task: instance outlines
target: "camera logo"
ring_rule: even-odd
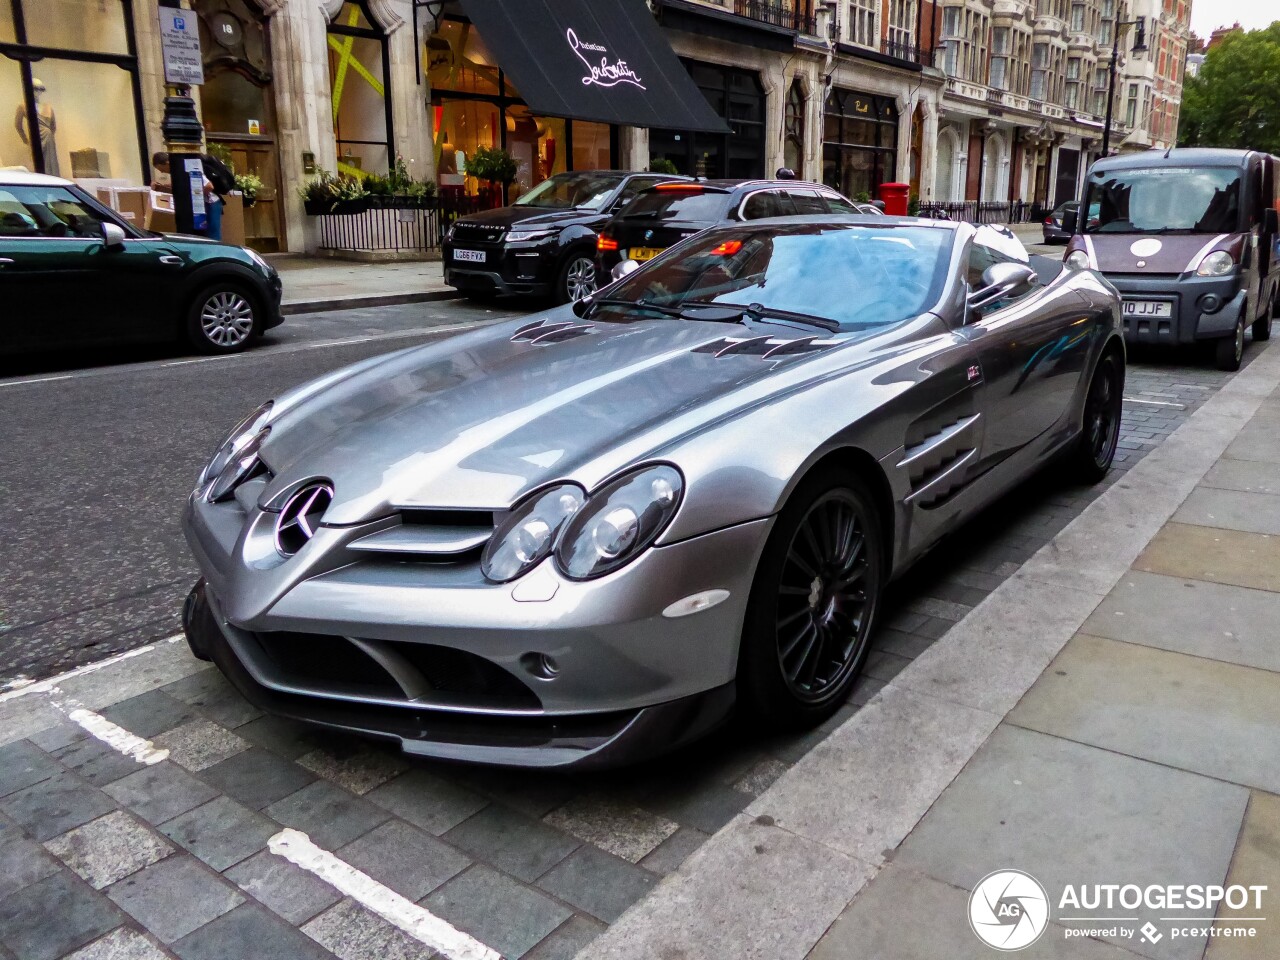
[[[1024,949],[1038,940],[1048,925],[1049,907],[1046,891],[1040,883],[1028,874],[1015,870],[1001,870],[992,873],[981,880],[974,889],[969,900],[969,919],[972,930],[986,944],[997,950],[1009,952]]]

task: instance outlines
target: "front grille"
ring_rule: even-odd
[[[332,692],[347,692],[358,695],[398,698],[404,697],[402,689],[379,664],[344,637],[324,634],[285,632],[257,633],[258,641],[283,678],[302,685]]]
[[[492,511],[444,510],[409,508],[399,512],[401,523],[362,537],[349,544],[352,550],[368,553],[378,553],[406,560],[442,563],[462,563],[477,560],[494,530],[494,515]]]
[[[495,243],[500,241],[506,232],[506,227],[458,221],[453,225],[453,242],[458,243]]]
[[[490,661],[463,650],[433,645],[404,642],[390,642],[386,645],[395,650],[417,669],[436,691],[455,694],[536,709],[540,705],[537,696],[513,675]]]

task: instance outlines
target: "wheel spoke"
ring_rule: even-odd
[[[788,561],[798,567],[805,576],[811,580],[818,577],[817,572],[807,564],[794,548],[787,555]]]
[[[797,682],[799,673],[803,668],[819,638],[819,630],[811,620],[797,635],[794,641],[782,657],[784,668],[790,681]],[[787,669],[785,665],[797,648],[803,645],[798,662],[794,670]]]

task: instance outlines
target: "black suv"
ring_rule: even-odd
[[[671,175],[617,171],[580,171],[556,174],[520,197],[512,206],[465,216],[449,227],[443,247],[445,282],[471,297],[513,293],[555,297],[559,303],[577,301],[596,289],[595,260],[598,228],[644,189],[674,179]]]
[[[602,228],[597,243],[597,273],[602,283],[609,280],[613,267],[624,260],[647,261],[688,236],[719,223],[782,216],[843,214],[882,216],[882,211],[870,203],[854,203],[826,185],[794,180],[734,180],[723,179],[663,183],[643,190],[629,205]]]

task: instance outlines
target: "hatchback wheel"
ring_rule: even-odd
[[[557,290],[559,302],[564,303],[576,302],[595,292],[597,288],[595,262],[593,258],[577,254],[570,256],[562,268]]]
[[[780,515],[765,547],[752,589],[739,659],[738,682],[739,703],[748,719],[770,730],[808,727],[827,719],[845,702],[865,658],[883,584],[885,549],[883,535],[870,493],[857,477],[831,470],[805,480]]]
[[[203,352],[219,354],[232,353],[245,349],[260,327],[257,308],[253,299],[239,284],[224,281],[205,287],[193,300],[187,317],[187,336],[194,346]]]

